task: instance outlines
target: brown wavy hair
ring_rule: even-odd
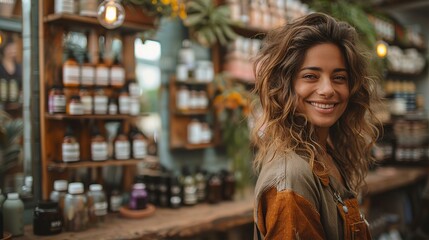
[[[374,79],[370,74],[368,67],[368,59],[363,50],[360,46],[356,30],[348,24],[321,13],[312,13],[295,21],[268,33],[264,40],[262,48],[255,59],[254,72],[256,79],[254,93],[259,96],[258,103],[259,116],[255,118],[255,126],[252,130],[252,141],[258,149],[254,163],[255,170],[259,172],[264,163],[273,159],[269,153],[279,154],[294,151],[307,160],[313,168],[318,155],[324,151],[322,146],[318,144],[314,128],[304,115],[297,112],[297,99],[293,86],[293,81],[302,65],[307,50],[316,45],[324,43],[332,43],[339,47],[345,59],[349,78],[349,86],[350,96],[346,110],[340,118],[329,130],[328,145],[328,151],[346,176],[346,180],[354,190],[357,190],[364,179],[369,164],[373,159],[371,155],[371,149],[379,133],[375,123],[379,122],[371,109],[372,102],[378,100]]]

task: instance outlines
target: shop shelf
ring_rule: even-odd
[[[45,113],[45,118],[48,119],[56,120],[60,120],[71,119],[69,120],[78,119],[76,120],[83,119],[94,119],[113,120],[128,119],[136,117],[137,116],[125,115],[97,115],[93,114],[89,115],[78,115],[58,114],[53,114]]]
[[[111,166],[120,166],[135,165],[145,160],[143,159],[134,159],[122,160],[108,159],[110,160],[100,161],[89,161],[89,160],[74,162],[67,163],[61,162],[51,162],[48,166],[48,170],[53,171],[62,171],[66,169],[88,168],[98,167]]]
[[[192,150],[203,149],[211,147],[215,147],[215,144],[213,143],[197,144],[188,144],[188,143],[183,146],[183,147],[188,150]]]
[[[201,115],[205,115],[210,113],[211,111],[208,109],[197,109],[193,110],[177,110],[176,109],[175,114],[180,116],[180,115],[184,116]]]

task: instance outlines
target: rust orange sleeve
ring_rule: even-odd
[[[292,191],[287,190],[279,192],[273,187],[262,194],[258,206],[258,228],[265,237],[266,240],[313,239],[311,240],[325,239],[323,227],[320,220],[320,215],[312,204],[306,199]]]

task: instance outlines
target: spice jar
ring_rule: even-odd
[[[79,95],[74,95],[72,96],[71,97],[69,103],[67,106],[67,114],[72,115],[83,115],[84,113],[83,105],[82,103]]]
[[[62,216],[59,210],[57,202],[49,201],[40,201],[37,205],[34,211],[33,222],[33,233],[36,235],[40,235],[44,236],[57,234],[61,233],[63,225]]]
[[[48,109],[49,113],[53,114],[54,113],[64,113],[66,110],[66,98],[63,91],[63,88],[55,84],[49,92],[48,103]]]

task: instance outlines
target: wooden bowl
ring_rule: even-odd
[[[125,206],[120,207],[119,211],[121,216],[125,218],[136,219],[144,218],[153,215],[156,209],[154,205],[150,204],[147,204],[147,206],[145,209],[139,210],[132,210]]]

